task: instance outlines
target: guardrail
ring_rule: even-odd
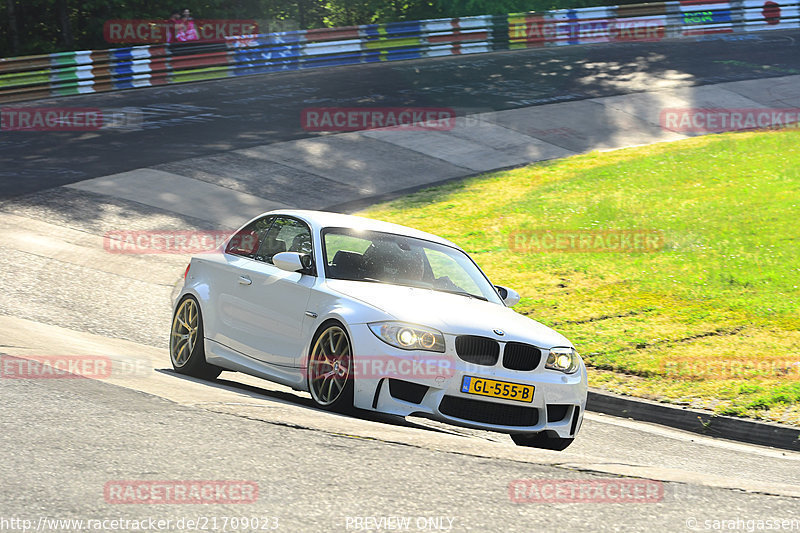
[[[723,33],[735,33],[800,27],[800,0],[683,0],[642,4],[429,20],[227,37],[224,41],[159,44],[90,51],[67,52],[0,60],[0,102],[6,102],[107,91],[289,70],[477,53],[524,48],[632,41],[648,41]]]

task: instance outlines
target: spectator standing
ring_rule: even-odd
[[[170,43],[176,41],[176,25],[180,22],[181,18],[181,12],[178,10],[173,10],[171,13],[166,25],[166,42]]]
[[[176,24],[176,35],[175,33],[176,40],[181,42],[198,40],[199,38],[190,9],[184,7],[181,11],[181,15],[180,19]],[[180,30],[177,29],[180,25]]]

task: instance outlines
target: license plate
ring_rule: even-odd
[[[464,376],[462,381],[461,392],[529,403],[532,402],[534,391],[534,386],[487,379],[470,376]]]

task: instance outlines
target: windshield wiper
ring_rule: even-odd
[[[474,298],[485,301],[488,301],[488,299],[482,296],[473,294],[465,291],[436,288],[434,288],[435,291],[465,296],[470,298]]]
[[[398,280],[395,284],[397,285],[428,290],[433,288],[431,283],[423,282],[419,281],[419,282],[408,280]]]

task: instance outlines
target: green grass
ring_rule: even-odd
[[[574,342],[590,367],[590,384],[617,392],[710,408],[720,413],[751,416],[800,424],[800,366],[800,328],[800,130],[724,134],[603,153],[594,153],[487,175],[427,190],[368,209],[360,214],[425,230],[450,239],[469,251],[495,283],[511,286],[524,295],[516,310],[557,329]],[[514,232],[533,230],[659,230],[664,238],[663,249],[649,253],[522,253],[508,248]],[[707,369],[734,359],[761,365],[720,376]],[[683,365],[679,374],[668,369],[678,362]]]

